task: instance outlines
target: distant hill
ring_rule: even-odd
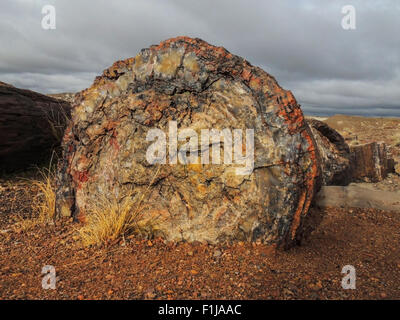
[[[54,98],[61,100],[66,101],[72,104],[74,101],[75,93],[71,93],[66,92],[66,93],[48,94],[47,95]]]
[[[7,83],[1,82],[0,80],[0,86],[10,87],[14,87],[13,86]]]

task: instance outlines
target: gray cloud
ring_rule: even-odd
[[[354,0],[350,1],[308,0],[293,1],[289,0],[260,1],[206,0],[114,0],[78,0],[2,0],[0,16],[0,81],[42,92],[78,91],[90,86],[95,76],[116,60],[134,56],[143,48],[178,35],[199,37],[213,44],[223,46],[233,53],[241,56],[275,76],[282,86],[293,91],[306,113],[322,114],[345,113],[368,115],[400,116],[400,38],[397,33],[400,28],[400,5],[398,0]],[[41,7],[46,4],[53,4],[57,11],[57,29],[49,31],[41,29]],[[346,31],[341,28],[342,6],[349,4],[355,5],[357,16],[357,30]]]

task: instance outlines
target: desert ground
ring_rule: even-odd
[[[67,218],[51,223],[35,223],[38,213],[32,205],[40,191],[31,181],[41,179],[35,168],[9,175],[3,175],[0,179],[0,285],[0,299],[400,299],[400,212],[363,208],[336,207],[318,208],[325,214],[321,224],[301,245],[286,251],[276,251],[262,244],[241,242],[212,245],[205,243],[171,243],[158,239],[142,239],[132,236],[99,248],[82,246],[78,235],[79,224]],[[394,158],[398,161],[400,156],[400,119],[334,116],[323,120],[341,133],[349,144],[355,144],[373,141],[383,141],[387,143]],[[400,191],[400,175],[390,174],[383,182],[359,184],[373,190]],[[356,290],[344,290],[341,285],[342,277],[341,271],[344,265],[353,265],[356,270]],[[57,278],[56,289],[42,289],[42,268],[46,265],[55,266]]]

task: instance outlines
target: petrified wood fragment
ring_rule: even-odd
[[[372,142],[365,144],[352,146],[350,147],[352,160],[351,171],[353,181],[358,181],[377,182],[386,178],[388,174],[394,172],[394,161],[388,154],[387,148],[385,142]]]
[[[319,151],[320,158],[322,185],[348,185],[351,181],[351,160],[350,149],[342,136],[335,130],[323,122],[315,119],[308,119],[307,122],[311,129]]]
[[[202,240],[216,242],[228,239],[257,240],[277,246],[288,247],[301,239],[314,213],[309,209],[319,184],[319,167],[315,144],[310,129],[306,124],[301,110],[292,93],[281,88],[273,77],[223,48],[213,46],[199,39],[179,37],[141,51],[135,58],[117,62],[98,77],[90,88],[81,92],[76,98],[71,124],[65,135],[63,143],[64,155],[58,174],[57,210],[61,214],[74,216],[82,220],[91,212],[90,206],[106,196],[119,198],[133,190],[133,198],[146,194],[141,216],[151,226],[153,234],[162,236],[170,240]],[[238,163],[226,161],[216,164],[203,162],[204,150],[198,154],[197,162],[170,161],[171,154],[185,143],[187,139],[177,139],[178,148],[171,147],[174,123],[179,133],[188,128],[198,134],[198,145],[204,147],[200,140],[201,130],[212,129],[229,132],[240,129],[245,136],[248,128],[254,130],[254,167],[246,174],[237,174]],[[151,164],[146,157],[152,142],[146,140],[149,131],[156,128],[163,132],[169,144],[165,164]],[[244,138],[239,140],[239,149],[245,154],[250,152]],[[227,144],[222,138],[218,151],[224,160]]]
[[[50,156],[53,148],[61,143],[67,119],[69,118],[70,107],[69,103],[52,98],[29,90],[19,89],[4,83],[0,83],[0,171],[9,171],[19,169],[23,169],[28,166],[39,163]]]

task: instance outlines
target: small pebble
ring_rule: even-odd
[[[217,249],[216,251],[215,249],[213,256],[217,258],[221,256],[222,254],[222,252],[221,251]]]

